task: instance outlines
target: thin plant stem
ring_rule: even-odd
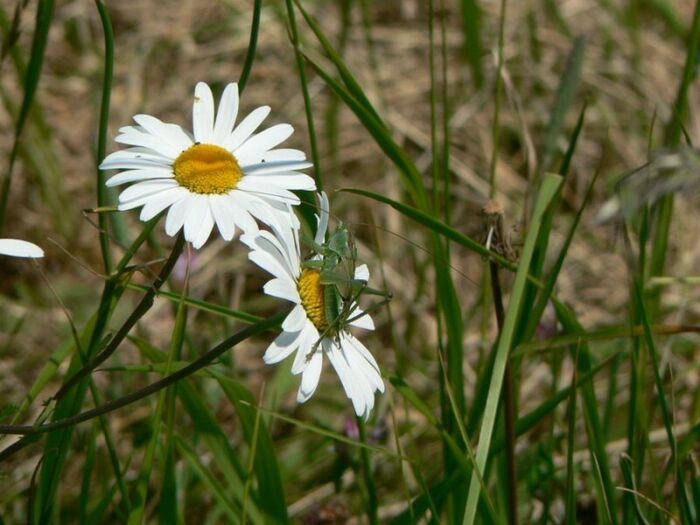
[[[500,9],[500,19],[498,45],[498,60],[495,83],[494,108],[494,113],[492,133],[492,152],[490,166],[489,182],[490,186],[490,198],[494,198],[496,194],[496,183],[495,178],[500,136],[500,115],[501,103],[502,81],[502,72],[504,59],[503,55],[504,43],[504,34],[506,14],[506,0],[501,0]]]
[[[507,441],[505,450],[508,476],[508,489],[509,503],[508,508],[510,525],[517,525],[518,521],[517,514],[517,472],[515,460],[515,443],[516,439],[515,420],[515,404],[514,385],[511,360],[509,358],[505,366],[504,381],[505,436]],[[490,265],[490,274],[493,300],[499,335],[499,337],[503,329],[505,313],[499,275],[499,266],[491,260]]]
[[[107,132],[109,117],[113,73],[114,53],[114,38],[111,21],[106,7],[102,0],[95,0],[95,4],[98,10],[104,33],[104,68],[98,133],[97,156],[98,167],[106,153]],[[107,274],[111,273],[112,261],[109,240],[108,215],[100,213],[98,217],[100,244],[105,272]],[[97,199],[98,207],[102,207],[107,205],[108,196],[105,181],[105,172],[97,167]]]
[[[29,440],[23,439],[0,452],[0,461],[6,459],[13,453],[32,442],[34,437],[38,435],[74,426],[131,404],[170,386],[202,369],[236,345],[252,336],[276,326],[287,316],[288,312],[281,312],[237,332],[208,351],[199,358],[175,372],[149,385],[117,399],[105,403],[97,407],[63,419],[40,425],[0,425],[0,434],[24,435]]]
[[[152,306],[157,293],[170,274],[185,245],[184,234],[180,232],[171,253],[159,274],[141,300],[118,331],[110,340],[106,347],[86,365],[77,372],[59,389],[54,398],[59,399],[65,395],[68,391],[112,355],[134,326]]]

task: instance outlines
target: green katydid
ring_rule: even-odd
[[[308,239],[304,242],[311,247],[312,255],[302,263],[302,267],[319,271],[323,295],[324,314],[327,326],[323,329],[318,340],[306,357],[307,361],[311,359],[324,337],[338,338],[340,333],[349,325],[366,314],[383,306],[391,299],[391,292],[368,288],[366,279],[356,278],[357,250],[351,233],[345,224],[341,222],[323,244]],[[384,298],[363,311],[359,311],[358,300],[362,294],[376,295]]]

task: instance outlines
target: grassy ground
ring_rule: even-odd
[[[394,299],[375,313],[377,331],[361,338],[378,360],[387,386],[367,424],[357,421],[334,372],[326,369],[318,392],[303,406],[294,402],[298,379],[289,374],[290,363],[267,367],[260,358],[274,334],[258,333],[172,387],[73,426],[23,438],[0,436],[0,523],[516,523],[700,523],[698,319],[698,156],[691,146],[699,137],[697,73],[700,21],[695,3],[685,0],[388,1],[346,0],[339,2],[264,2],[242,109],[272,105],[270,123],[291,122],[297,131],[286,144],[316,155],[315,177],[330,195],[333,215],[354,230],[359,258],[370,266],[373,286],[391,291]],[[81,211],[97,207],[100,115],[105,64],[104,27],[96,4],[88,2],[7,2],[0,9],[3,44],[0,89],[0,197],[8,196],[0,236],[32,240],[48,254],[38,266],[24,260],[0,259],[0,424],[48,424],[131,394],[189,363],[254,320],[250,315],[269,317],[284,306],[259,293],[266,276],[247,261],[245,245],[214,238],[192,255],[188,277],[182,257],[157,297],[112,356],[57,404],[51,398],[82,364],[74,336],[87,353],[125,324],[154,279],[175,243],[158,224],[130,262],[139,266],[128,281],[106,277],[96,214]],[[107,153],[117,149],[111,138],[139,112],[189,127],[192,88],[206,80],[218,95],[225,84],[240,78],[248,54],[254,7],[250,1],[110,2],[106,8],[114,33],[113,76],[107,126]],[[104,215],[115,262],[145,227],[134,212]],[[116,302],[98,331],[104,295]],[[170,350],[180,357],[166,366]],[[298,31],[290,30],[290,8]]]

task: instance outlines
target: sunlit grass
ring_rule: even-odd
[[[416,2],[202,2],[168,6],[145,3],[19,1],[0,7],[2,54],[0,89],[0,237],[24,238],[44,248],[44,260],[0,258],[0,523],[610,523],[697,523],[700,519],[698,347],[697,246],[697,54],[700,47],[700,2],[485,2],[477,0]],[[325,369],[318,389],[304,405],[295,402],[300,376],[290,374],[293,358],[268,367],[262,357],[291,307],[261,292],[270,276],[249,262],[247,245],[213,236],[200,250],[164,233],[165,213],[145,223],[133,212],[120,213],[99,162],[119,147],[112,141],[133,114],[148,113],[191,130],[185,108],[197,81],[208,82],[217,98],[229,82],[239,81],[241,117],[259,105],[272,105],[269,125],[290,121],[296,132],[282,147],[303,150],[314,165],[308,172],[331,199],[331,222],[349,229],[352,265],[369,264],[371,282],[348,287],[372,310],[376,331],[357,333],[379,364],[386,391],[376,395],[369,419],[359,418],[336,375]],[[319,212],[313,192],[298,192],[302,239],[313,239]]]

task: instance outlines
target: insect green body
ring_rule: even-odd
[[[311,352],[306,356],[307,360],[311,359],[324,337],[339,338],[342,331],[346,329],[349,324],[366,313],[358,311],[357,301],[364,292],[383,296],[385,300],[371,308],[372,310],[388,302],[390,295],[389,293],[371,289],[367,287],[367,281],[355,278],[357,251],[350,232],[344,224],[340,223],[324,244],[309,242],[313,252],[310,258],[305,261],[302,266],[320,271],[320,281],[323,288],[324,310],[327,326],[320,335],[319,340],[315,343]]]

